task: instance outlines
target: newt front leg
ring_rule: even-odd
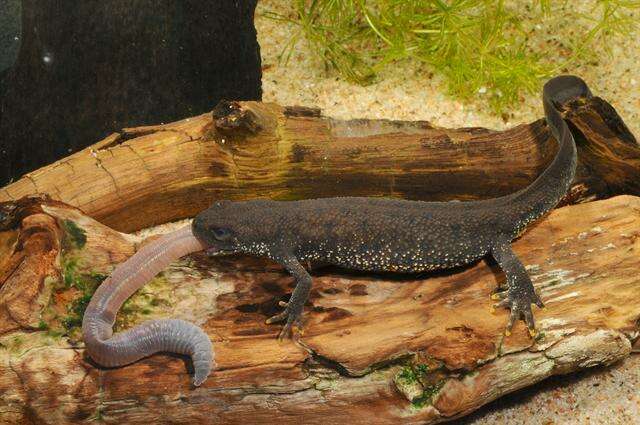
[[[296,286],[288,303],[282,302],[279,304],[285,308],[284,311],[267,319],[266,323],[269,324],[280,322],[286,320],[285,324],[278,337],[280,340],[291,335],[293,324],[301,329],[301,318],[305,304],[309,296],[312,284],[312,278],[296,258],[292,257],[288,257],[281,263],[294,278],[296,282]]]

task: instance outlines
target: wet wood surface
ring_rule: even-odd
[[[109,423],[337,423],[433,423],[462,416],[496,398],[554,375],[611,363],[628,356],[638,335],[640,284],[640,197],[623,196],[555,209],[513,244],[547,307],[533,310],[541,333],[532,341],[521,322],[510,337],[502,335],[508,311],[490,312],[490,295],[504,278],[492,262],[482,261],[468,267],[444,273],[416,275],[374,275],[324,267],[313,268],[314,286],[306,311],[304,333],[295,341],[277,342],[278,326],[263,323],[292,290],[292,279],[275,263],[244,256],[209,258],[200,253],[178,260],[131,298],[118,316],[117,329],[123,329],[150,318],[179,317],[202,325],[214,343],[217,367],[201,388],[190,387],[190,362],[179,356],[158,354],[124,368],[102,369],[86,358],[78,331],[79,306],[109,271],[143,244],[145,238],[116,232],[69,205],[35,198],[0,205],[0,423],[77,423],[89,421]]]

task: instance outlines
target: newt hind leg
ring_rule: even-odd
[[[309,296],[312,284],[312,278],[296,258],[289,258],[282,262],[282,263],[296,281],[296,285],[288,303],[281,301],[279,305],[285,308],[282,312],[267,319],[266,323],[269,324],[281,322],[285,322],[283,328],[279,334],[278,339],[283,339],[291,336],[293,325],[300,329],[302,328],[301,319],[305,304]]]
[[[514,253],[508,240],[500,240],[491,251],[492,255],[505,274],[507,279],[507,290],[505,291],[496,293],[494,298],[500,300],[493,308],[502,307],[510,308],[511,312],[506,328],[505,332],[508,336],[516,320],[523,318],[532,336],[536,334],[535,324],[531,307],[533,304],[541,308],[545,306],[536,293],[530,278],[524,266]]]

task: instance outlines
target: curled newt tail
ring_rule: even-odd
[[[203,245],[193,234],[190,226],[186,226],[144,246],[128,260],[118,265],[110,277],[102,283],[92,298],[87,308],[83,319],[82,330],[87,352],[94,361],[102,366],[113,367],[125,365],[158,352],[169,352],[190,355],[194,368],[193,385],[198,386],[203,383],[211,371],[213,360],[213,353],[211,341],[201,328],[191,323],[177,319],[151,320],[126,331],[113,335],[112,329],[117,312],[125,300],[171,262],[179,257],[204,249]]]
[[[519,191],[495,200],[509,206],[504,209],[513,213],[511,222],[517,224],[513,237],[521,233],[527,225],[555,207],[568,191],[575,176],[577,160],[577,153],[574,139],[568,125],[563,119],[558,107],[570,100],[575,99],[592,97],[590,90],[584,81],[578,77],[569,75],[563,75],[550,79],[543,87],[543,103],[547,125],[552,135],[558,143],[559,148],[555,157],[546,169],[527,187]]]

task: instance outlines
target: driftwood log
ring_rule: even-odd
[[[490,295],[502,277],[493,265],[483,261],[458,271],[420,276],[376,276],[323,267],[315,271],[314,288],[307,308],[305,333],[296,341],[277,342],[278,327],[263,323],[293,286],[287,272],[267,261],[241,256],[210,258],[198,253],[176,262],[130,299],[120,313],[116,327],[121,329],[154,317],[180,317],[201,324],[215,344],[217,368],[201,388],[191,388],[186,359],[161,353],[121,369],[99,368],[84,356],[78,328],[83,306],[104,276],[145,242],[141,237],[119,233],[64,204],[35,197],[2,205],[0,248],[0,423],[62,424],[89,421],[112,423],[358,423],[432,423],[459,417],[500,396],[554,375],[611,363],[628,356],[638,335],[640,284],[640,197],[622,196],[557,209],[514,244],[515,251],[527,267],[547,308],[535,312],[541,334],[532,342],[523,324],[519,322],[510,338],[503,335],[507,311],[490,312]]]
[[[88,215],[120,231],[129,231],[195,215],[216,199],[242,199],[260,197],[291,199],[346,195],[357,196],[394,196],[407,199],[436,200],[491,198],[513,192],[527,185],[542,171],[556,150],[543,119],[500,132],[479,128],[445,129],[435,127],[426,122],[407,122],[380,120],[336,120],[325,117],[316,109],[252,102],[222,102],[210,113],[165,125],[125,129],[60,161],[29,174],[0,190],[0,201],[11,201],[34,193],[46,193],[56,199],[80,208]],[[577,139],[579,160],[578,175],[567,202],[576,203],[623,194],[640,195],[640,147],[614,109],[600,98],[574,101],[565,106],[565,114]]]

